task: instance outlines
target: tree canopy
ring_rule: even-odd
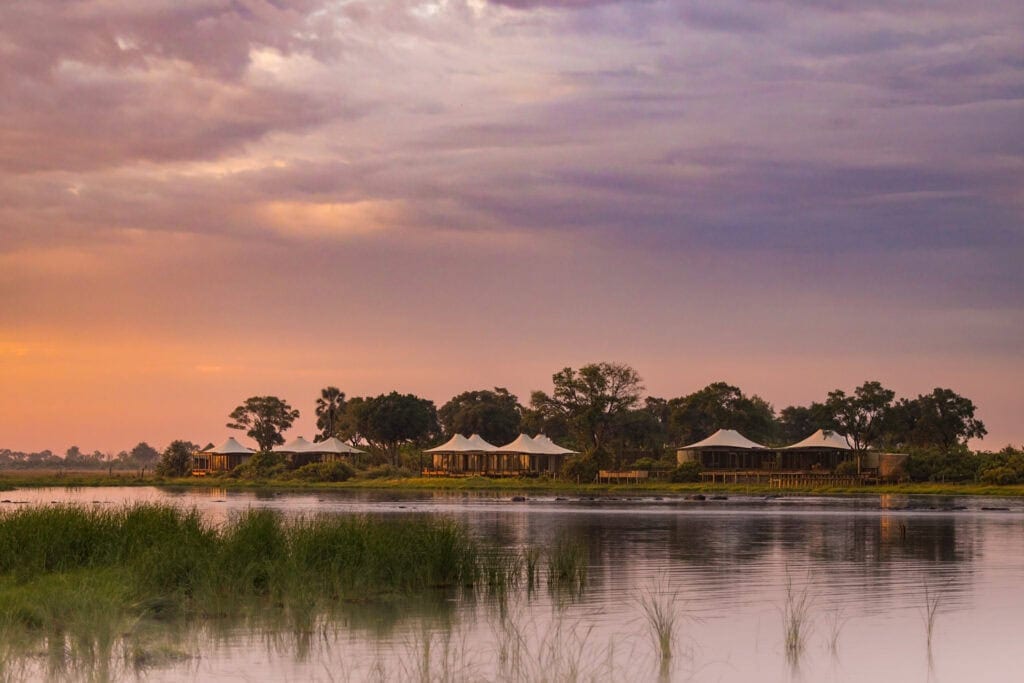
[[[691,443],[704,439],[720,429],[733,429],[741,432],[751,439],[762,442],[772,441],[775,430],[775,418],[772,406],[758,395],[746,396],[738,387],[722,382],[715,382],[689,395],[668,401],[669,415],[669,431],[673,441],[680,445]]]
[[[359,436],[373,448],[388,455],[395,466],[399,464],[399,446],[408,443],[421,443],[438,434],[437,410],[433,402],[411,394],[402,394],[395,391],[391,393],[349,402],[348,420],[352,433],[348,437]]]
[[[522,407],[519,403],[517,397],[504,388],[496,387],[493,391],[489,390],[466,391],[452,398],[438,410],[438,417],[445,436],[451,436],[457,433],[468,435],[476,433],[489,442],[498,445],[510,442],[519,434],[522,421]]]
[[[633,368],[625,364],[603,362],[586,365],[577,370],[567,367],[552,376],[553,390],[552,395],[536,390],[531,396],[531,406],[541,417],[543,421],[564,422],[579,448],[590,454],[603,454],[615,437],[623,415],[637,406],[644,388],[640,376]]]
[[[165,448],[156,467],[157,475],[168,477],[179,477],[187,475],[191,470],[192,463],[191,458],[193,452],[197,451],[199,447],[190,441],[180,440],[175,440]]]
[[[247,430],[246,434],[257,442],[260,451],[270,451],[273,447],[284,443],[282,433],[291,427],[300,414],[298,410],[293,408],[285,401],[275,396],[255,396],[249,398],[242,404],[235,408],[229,417],[232,421],[225,426],[232,429]]]
[[[335,386],[329,386],[322,389],[320,395],[316,401],[315,413],[317,417],[317,428],[320,433],[316,440],[320,441],[328,439],[336,435],[338,427],[338,420],[345,407],[345,393]]]

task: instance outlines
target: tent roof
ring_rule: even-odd
[[[784,448],[785,450],[794,449],[826,449],[851,450],[845,436],[841,435],[834,431],[819,429],[813,434],[801,441]]]
[[[575,454],[576,452],[566,448],[564,448],[554,443],[550,438],[543,434],[539,434],[533,438],[534,443],[543,449],[545,454],[562,455]]]
[[[305,452],[310,445],[313,445],[301,436],[298,437],[287,443],[273,448],[272,451],[282,453],[294,453]]]
[[[521,433],[515,440],[496,449],[499,452],[505,452],[527,454],[546,454],[543,445],[538,443],[528,435]]]
[[[342,441],[336,437],[331,437],[327,439],[309,444],[306,448],[304,452],[310,453],[329,454],[360,454],[365,452],[350,445]]]
[[[478,434],[472,434],[467,440],[475,446],[476,446],[477,450],[484,452],[492,452],[497,450],[497,446],[490,443],[485,440]]]
[[[429,453],[460,452],[477,452],[481,450],[479,446],[460,434],[457,433],[442,445],[423,451]]]
[[[253,454],[255,451],[242,445],[230,436],[224,443],[217,447],[207,449],[205,452],[212,454],[226,455],[227,454]]]
[[[713,434],[705,439],[679,448],[683,450],[705,448],[757,449],[766,449],[767,447],[752,441],[745,437],[737,431],[728,429],[720,429]]]

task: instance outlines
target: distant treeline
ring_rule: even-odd
[[[920,454],[918,476],[953,477],[953,468],[934,464],[953,457],[961,475],[972,468],[976,479],[985,468],[966,459],[968,439],[984,437],[987,431],[970,399],[941,386],[916,397],[900,397],[877,381],[866,381],[849,394],[839,388],[826,394],[820,402],[777,410],[766,399],[724,382],[716,382],[688,394],[670,398],[647,396],[641,377],[627,364],[600,362],[574,369],[568,367],[553,374],[551,391],[533,391],[525,404],[503,387],[460,392],[439,408],[432,401],[415,395],[397,393],[349,397],[335,385],[323,388],[314,403],[319,441],[333,436],[365,447],[378,459],[394,466],[415,465],[410,456],[453,435],[476,433],[498,446],[513,440],[520,432],[544,433],[559,443],[582,453],[575,465],[620,467],[641,459],[672,461],[676,447],[704,439],[722,428],[738,430],[751,439],[773,447],[795,443],[821,428],[845,435],[855,452],[870,448]],[[277,396],[253,396],[232,410],[227,427],[243,431],[265,452],[280,444],[301,412]],[[160,463],[159,453],[144,442],[133,449],[113,456],[96,452],[89,456],[73,447],[61,458],[51,453],[23,454],[0,450],[0,467],[149,467]],[[198,446],[180,440],[168,447],[179,464],[186,449]],[[1017,452],[1008,448],[1006,458]]]

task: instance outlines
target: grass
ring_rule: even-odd
[[[0,474],[0,488],[68,486],[81,487],[106,486],[137,486],[158,485],[231,489],[326,490],[342,489],[492,491],[514,493],[575,493],[580,494],[621,493],[738,493],[755,495],[788,493],[843,494],[902,494],[1016,497],[1024,496],[1024,485],[999,485],[975,483],[911,483],[837,487],[795,486],[777,489],[764,484],[719,484],[655,482],[643,484],[578,484],[567,480],[471,477],[455,478],[432,478],[418,477],[387,479],[354,479],[343,482],[312,482],[292,480],[245,480],[216,477],[159,478],[149,474],[141,478],[137,472],[125,471],[109,476],[106,472],[88,471],[70,471],[62,473],[50,470],[2,470]]]
[[[549,588],[558,593],[565,592],[572,596],[578,596],[582,593],[586,585],[589,563],[587,549],[583,544],[563,536],[557,539],[551,547],[547,554],[547,578]]]
[[[674,653],[677,634],[676,629],[680,615],[677,607],[678,595],[675,591],[669,591],[664,585],[640,594],[638,598],[642,613],[646,621],[659,658],[659,680],[669,680],[671,672],[671,664]]]
[[[939,591],[931,589],[927,581],[924,584],[924,610],[923,617],[925,625],[927,650],[930,662],[932,654],[932,647],[934,630],[940,604],[941,595]]]
[[[795,667],[798,663],[805,647],[810,628],[809,622],[811,603],[810,595],[806,586],[800,591],[794,590],[791,579],[786,584],[785,602],[782,609],[785,654],[788,662]]]

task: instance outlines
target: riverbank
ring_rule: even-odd
[[[250,480],[216,477],[161,478],[152,475],[140,476],[134,473],[27,471],[0,471],[0,491],[22,488],[57,487],[160,486],[256,490],[370,490],[413,491],[489,491],[528,495],[548,494],[552,495],[697,494],[742,493],[747,494],[896,495],[945,495],[970,496],[1024,497],[1024,485],[997,485],[974,483],[950,483],[930,482],[831,487],[800,486],[772,487],[765,484],[720,484],[652,482],[643,484],[579,484],[567,480],[469,477],[461,478],[433,478],[419,477],[392,479],[353,479],[343,482],[312,482],[280,479]]]

